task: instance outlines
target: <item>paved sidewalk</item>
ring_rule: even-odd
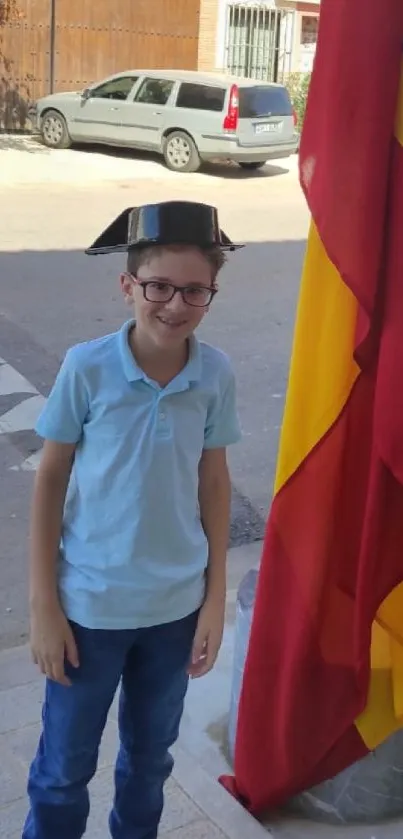
[[[39,723],[43,689],[43,681],[30,661],[27,647],[20,647],[0,653],[0,839],[20,839],[27,805],[25,792],[27,771],[37,743],[40,727]],[[267,832],[244,811],[197,763],[193,757],[180,745],[175,748],[176,763],[174,777],[168,782],[166,792],[166,805],[161,828],[161,839],[258,839],[267,838]],[[87,839],[107,839],[107,821],[112,792],[112,774],[117,742],[116,703],[110,715],[101,749],[98,773],[91,785],[92,806]]]
[[[222,747],[226,730],[232,668],[236,589],[246,570],[258,564],[262,544],[256,543],[229,551],[229,583],[226,625],[222,649],[215,670],[204,679],[192,681],[188,694],[179,743],[175,748],[175,771],[166,788],[166,804],[160,831],[160,839],[267,839],[271,836],[275,839],[403,839],[403,821],[373,826],[337,827],[273,815],[266,827],[259,824],[228,795],[217,782],[218,775],[229,770]],[[43,693],[43,680],[30,660],[28,648],[24,646],[0,652],[0,839],[20,839],[27,806],[26,793],[26,779],[29,765],[36,747],[40,731],[40,716]],[[112,776],[117,747],[116,701],[111,712],[101,749],[98,772],[91,786],[92,809],[86,839],[108,839],[107,823],[113,787]]]

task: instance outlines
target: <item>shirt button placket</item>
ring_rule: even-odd
[[[168,416],[166,408],[161,404],[161,401],[159,401],[157,412],[157,431],[158,435],[164,437],[169,435],[169,429]]]

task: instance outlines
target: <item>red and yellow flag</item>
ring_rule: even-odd
[[[274,497],[267,528],[238,717],[234,779],[222,780],[254,813],[282,804],[291,796],[334,775],[372,750],[403,724],[403,0],[322,0],[318,45],[300,154],[301,180],[312,218],[301,288]]]

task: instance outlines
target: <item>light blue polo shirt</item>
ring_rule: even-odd
[[[226,354],[192,337],[188,364],[164,389],[146,376],[136,363],[129,347],[128,334],[133,321],[128,321],[119,332],[75,346],[68,351],[46,405],[37,423],[36,432],[45,439],[78,445],[65,505],[59,567],[59,581],[62,603],[68,617],[85,627],[97,629],[124,629],[150,626],[181,619],[198,608],[204,596],[207,543],[200,520],[198,504],[198,466],[203,449],[225,447],[238,441],[240,432],[236,408],[234,376]]]

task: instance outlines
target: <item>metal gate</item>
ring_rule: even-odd
[[[294,12],[289,10],[269,7],[262,3],[234,3],[228,6],[226,30],[226,68],[229,73],[243,77],[254,78],[271,82],[281,82],[291,70],[292,47],[294,32]]]

